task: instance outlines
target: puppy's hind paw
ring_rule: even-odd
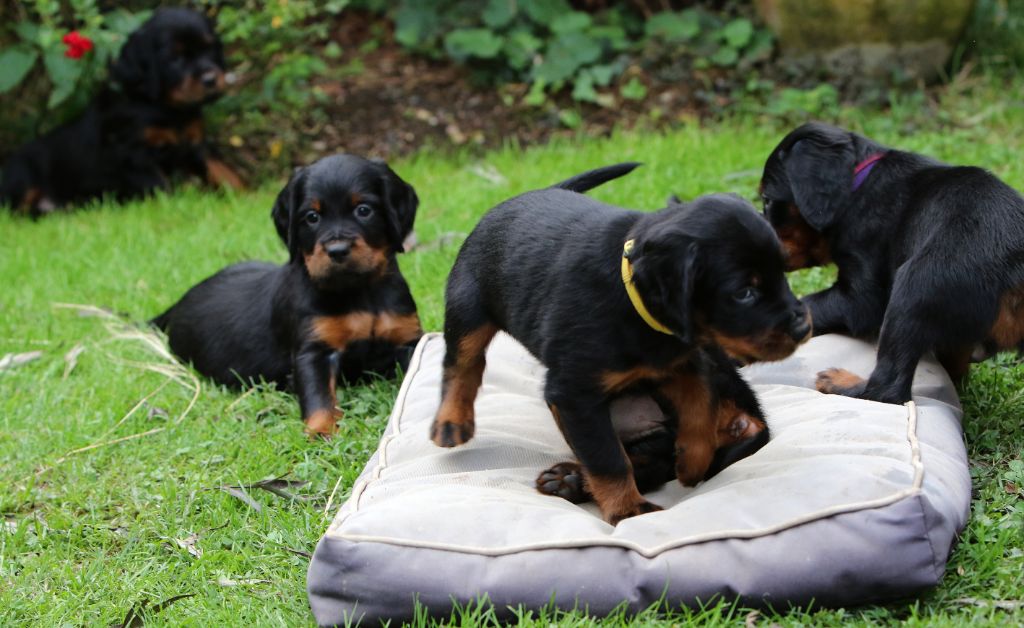
[[[540,473],[535,482],[537,490],[542,494],[560,497],[573,503],[582,503],[590,500],[590,496],[585,490],[582,469],[578,463],[564,462],[556,465]]]

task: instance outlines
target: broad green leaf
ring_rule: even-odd
[[[523,70],[531,64],[534,56],[541,46],[543,42],[526,30],[518,29],[506,36],[502,50],[510,66],[518,70]]]
[[[0,93],[6,92],[18,85],[33,66],[38,58],[38,52],[25,45],[21,44],[6,49],[0,55]]]
[[[450,32],[445,38],[445,47],[449,54],[458,59],[464,59],[468,57],[492,58],[498,54],[502,47],[502,39],[494,35],[491,30],[480,28],[473,29],[461,29]]]
[[[579,68],[594,62],[600,57],[601,47],[598,41],[582,33],[573,32],[562,34],[550,44],[544,54],[542,63],[534,68],[534,77],[552,83],[563,81],[573,76]]]
[[[631,100],[642,100],[647,94],[647,87],[634,76],[628,83],[620,88],[620,94],[625,98]]]
[[[723,46],[717,50],[714,54],[709,57],[709,60],[716,65],[721,66],[731,66],[735,65],[739,57],[737,50],[733,48]]]
[[[594,81],[593,77],[589,71],[585,70],[579,73],[575,80],[572,93],[572,98],[579,101],[595,102],[598,95],[594,87]]]
[[[496,29],[501,28],[509,24],[515,16],[517,10],[515,0],[489,0],[485,8],[482,15],[484,23],[491,28]]]
[[[592,23],[591,17],[584,12],[573,11],[559,16],[550,23],[550,29],[557,34],[581,31],[589,27]]]
[[[722,31],[725,40],[730,47],[735,49],[739,49],[747,45],[750,41],[753,34],[753,26],[749,19],[743,18],[738,18],[729,22]]]
[[[519,5],[532,21],[539,25],[548,26],[560,16],[573,10],[567,0],[519,0]]]
[[[55,108],[66,100],[73,92],[82,73],[85,63],[80,60],[71,59],[64,56],[63,50],[52,50],[43,55],[43,61],[54,88],[47,103],[48,108]]]
[[[25,21],[27,22],[20,22],[14,25],[14,30],[20,39],[29,43],[40,43],[40,26],[34,23]]]
[[[590,74],[592,75],[594,83],[601,86],[605,86],[609,85],[613,77],[622,70],[615,64],[604,64],[602,65],[595,65],[588,68]]]
[[[655,37],[668,42],[682,42],[692,40],[700,31],[700,22],[698,13],[692,10],[688,10],[680,12],[661,12],[648,19],[645,25],[645,30],[647,37]]]

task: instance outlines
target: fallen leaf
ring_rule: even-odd
[[[177,545],[196,558],[201,558],[203,554],[202,549],[196,546],[196,542],[198,541],[199,537],[198,533],[194,533],[183,539],[174,539]]]
[[[240,579],[236,580],[225,577],[220,577],[217,581],[218,585],[226,587],[241,586],[246,586],[260,584],[269,584],[273,582],[266,579],[248,578],[250,579]]]
[[[150,406],[146,404],[148,406],[147,415],[147,419],[157,419],[157,418],[165,420],[169,419],[169,413],[164,409],[160,407],[156,406]]]
[[[64,355],[65,367],[62,377],[65,381],[76,367],[79,355],[85,350],[85,346],[80,343],[78,343]]]
[[[218,489],[228,493],[240,500],[258,512],[262,511],[261,505],[249,496],[245,491],[238,487],[234,486],[219,486]]]
[[[0,358],[0,371],[9,370],[39,359],[43,355],[43,351],[35,351],[20,353],[9,353]]]
[[[966,572],[964,567],[962,565],[958,565],[956,569],[957,574],[960,576],[964,576]]]
[[[182,599],[194,597],[194,593],[176,595],[163,601],[149,607],[149,600],[144,600],[128,611],[123,621],[119,624],[111,624],[112,628],[136,628],[144,625],[143,613],[152,615],[160,612],[172,604]]]
[[[745,628],[753,628],[757,626],[757,622],[760,617],[759,611],[753,610],[746,615],[745,620]]]

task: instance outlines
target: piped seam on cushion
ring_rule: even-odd
[[[417,345],[410,360],[410,367],[406,373],[396,399],[395,405],[389,418],[388,425],[394,428],[390,433],[385,433],[377,449],[377,463],[371,470],[367,470],[357,478],[349,498],[341,508],[351,504],[351,508],[346,512],[339,512],[327,530],[328,534],[338,528],[348,516],[358,511],[362,495],[372,482],[379,479],[388,462],[388,447],[402,431],[401,419],[404,415],[405,405],[414,380],[420,372],[422,364],[422,357],[428,344],[441,336],[437,331],[423,336]],[[329,516],[330,499],[325,510],[325,516]]]

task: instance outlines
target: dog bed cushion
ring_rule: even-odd
[[[816,371],[836,365],[866,376],[875,362],[871,344],[839,336],[816,337],[786,361],[744,368],[766,411],[773,438],[764,448],[693,489],[673,481],[647,496],[666,510],[624,520],[616,527],[603,522],[594,504],[577,505],[534,491],[538,471],[573,457],[542,399],[544,368],[511,338],[500,333],[489,348],[483,385],[476,403],[476,436],[466,445],[449,450],[434,446],[427,432],[439,403],[443,337],[428,333],[418,345],[381,442],[317,547],[308,571],[308,593],[314,615],[320,624],[411,619],[417,599],[433,615],[446,616],[454,605],[488,596],[501,616],[510,606],[576,608],[603,615],[624,602],[637,611],[664,597],[672,604],[694,603],[721,595],[755,606],[796,604],[843,605],[901,596],[935,584],[941,578],[954,536],[964,525],[969,512],[970,485],[957,396],[947,375],[934,361],[922,360],[915,377],[914,402],[900,406],[822,394],[812,389]],[[612,413],[643,411],[644,404],[619,403]]]

